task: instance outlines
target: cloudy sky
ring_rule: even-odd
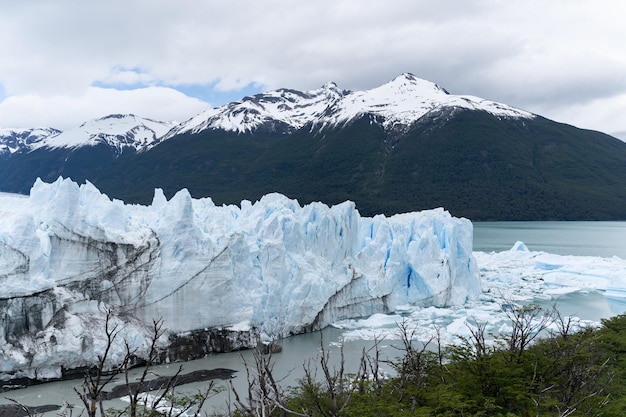
[[[131,113],[160,120],[185,120],[201,111],[258,92],[283,87],[303,90],[316,88],[332,80],[347,90],[371,89],[406,71],[435,82],[455,94],[469,94],[513,105],[559,121],[626,137],[626,4],[621,0],[317,0],[311,1],[283,0],[0,0],[0,127],[52,126],[63,130],[88,120],[114,113]]]

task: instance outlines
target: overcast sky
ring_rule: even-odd
[[[63,130],[88,120],[114,113],[131,113],[160,120],[185,120],[199,112],[254,93],[282,87],[304,90],[316,88],[331,80],[349,90],[371,89],[406,71],[441,85],[453,94],[469,94],[509,104],[563,122],[626,137],[626,4],[621,0],[383,0],[219,0],[0,0],[0,127],[52,126]]]

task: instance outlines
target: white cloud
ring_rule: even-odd
[[[167,121],[172,120],[183,121],[208,108],[209,104],[187,96],[171,88],[157,87],[150,87],[132,90],[120,90],[95,87],[88,87],[83,94],[75,96],[64,95],[54,96],[42,96],[31,94],[10,97],[0,103],[0,126],[11,127],[20,127],[51,126],[62,130],[76,126],[81,122],[117,113],[126,114],[128,113],[157,120]]]
[[[252,84],[264,89],[286,87],[309,90],[331,80],[348,89],[373,88],[406,71],[438,83],[453,93],[470,94],[500,101],[538,113],[545,111],[568,117],[567,106],[583,106],[600,121],[604,112],[624,113],[621,101],[604,101],[611,109],[591,105],[626,92],[626,56],[623,51],[626,28],[622,21],[625,7],[620,0],[534,0],[518,1],[476,0],[470,1],[390,0],[383,2],[356,0],[319,0],[301,3],[287,0],[243,0],[229,1],[183,0],[114,0],[95,2],[68,0],[0,1],[0,83],[9,99],[25,102],[34,95],[51,104],[63,96],[90,99],[87,89],[94,85],[151,86],[209,85],[220,91],[237,90]],[[602,130],[616,129],[612,126],[593,126]],[[99,104],[84,102],[83,107],[95,107]],[[626,130],[626,120],[620,125],[617,130]],[[585,127],[570,119],[560,120]],[[32,121],[37,114],[31,111]]]
[[[106,85],[118,85],[122,86],[143,85],[149,85],[157,83],[159,80],[155,79],[155,77],[144,71],[139,68],[131,68],[115,67],[110,69],[109,73],[105,76],[97,80],[96,83]]]
[[[626,132],[624,123],[623,123],[626,112],[626,92],[616,96],[601,98],[578,104],[570,105],[565,105],[553,108],[546,108],[544,112],[544,116],[558,121],[565,121],[576,126],[601,131],[612,135],[621,139],[626,140]]]

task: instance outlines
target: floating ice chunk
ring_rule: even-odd
[[[528,252],[529,250],[527,246],[522,242],[520,241],[516,241],[516,242],[511,249],[511,251],[524,251]]]
[[[458,317],[451,323],[445,329],[447,333],[452,335],[464,337],[466,338],[471,337],[471,333],[474,326],[468,322],[466,317]]]

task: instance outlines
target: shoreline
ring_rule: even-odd
[[[129,391],[133,393],[155,391],[167,386],[175,379],[174,386],[179,386],[192,383],[218,379],[223,380],[231,379],[237,371],[225,368],[215,368],[213,369],[202,369],[179,375],[177,377],[159,376],[142,384],[135,382],[127,384],[120,384],[114,385],[110,391],[103,391],[103,400],[110,400],[120,398],[129,394]],[[0,416],[5,417],[26,417],[36,415],[40,415],[44,413],[59,410],[65,406],[70,406],[66,403],[63,407],[62,405],[50,404],[34,406],[14,402],[13,404],[0,405]],[[10,389],[15,390],[28,387],[27,385]],[[42,384],[53,381],[42,381]],[[16,401],[8,397],[6,398],[12,401]],[[2,385],[3,389],[7,385]]]

